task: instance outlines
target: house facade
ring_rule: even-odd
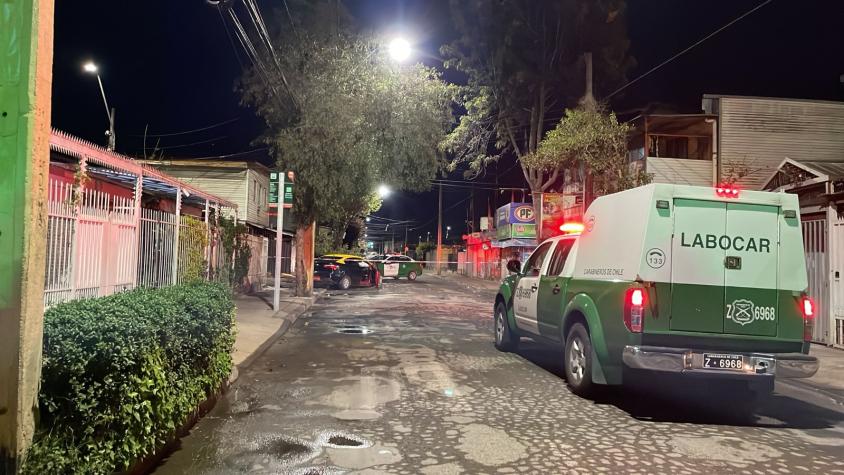
[[[799,198],[810,295],[815,299],[818,312],[813,333],[814,341],[844,348],[844,209],[844,152],[838,162],[826,161],[798,161],[790,158],[784,159],[763,186],[768,191],[795,193]]]
[[[250,264],[249,278],[255,289],[259,289],[270,282],[275,266],[275,227],[277,216],[274,209],[269,207],[270,169],[258,162],[250,161],[172,159],[168,160],[148,160],[143,162],[157,168],[185,182],[209,191],[236,203],[239,211],[235,219],[249,227],[252,256]],[[284,223],[284,237],[282,253],[282,273],[290,273],[292,269],[292,260],[294,230],[292,224],[290,210],[285,210]]]
[[[703,96],[702,111],[717,118],[716,148],[718,156],[719,179],[728,181],[734,179],[745,189],[761,190],[786,157],[801,162],[840,162],[844,156],[844,102],[775,98],[717,95],[708,94]]]

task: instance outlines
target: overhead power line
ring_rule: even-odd
[[[227,136],[219,136],[214,138],[185,144],[172,145],[168,146],[156,146],[155,149],[156,151],[160,150],[164,150],[178,148],[183,148],[188,147],[205,144],[218,141],[223,140],[227,138]]]
[[[218,127],[232,123],[241,119],[236,117],[228,120],[209,125],[204,127],[188,130],[178,132],[174,132],[158,134],[133,134],[129,136],[136,137],[146,137],[150,138],[161,137],[167,137],[183,135],[209,130]]]
[[[657,70],[696,47],[707,40],[744,18],[756,11],[772,2],[774,0],[765,0],[765,1],[719,28],[678,53],[674,55],[626,84],[617,89],[605,97],[604,99],[608,99]]]
[[[196,157],[182,157],[186,160],[221,160],[238,156],[269,150],[269,147],[261,147],[261,148],[239,152],[229,154],[208,156]]]

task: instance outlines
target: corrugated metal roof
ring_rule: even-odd
[[[810,168],[818,171],[828,176],[830,180],[834,180],[844,178],[844,160],[837,162],[802,161],[796,160],[800,163]]]
[[[143,176],[143,187],[160,193],[175,194],[180,187],[185,198],[199,202],[207,200],[229,208],[237,209],[237,205],[233,202],[191,186],[152,167],[138,162],[126,156],[105,149],[100,146],[58,130],[52,129],[50,139],[50,146],[51,150],[79,159],[84,156],[91,170],[114,181],[125,183],[131,188],[136,176]]]

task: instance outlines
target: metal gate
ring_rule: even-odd
[[[830,228],[829,237],[829,269],[827,274],[829,278],[829,293],[830,311],[826,314],[822,313],[818,314],[827,318],[828,329],[830,333],[827,343],[844,347],[844,274],[844,237],[844,218],[830,207],[827,214]]]
[[[51,179],[49,186],[47,259],[45,273],[45,306],[72,299],[103,296],[135,287],[137,259],[137,227],[133,199],[113,195],[95,190],[81,190],[75,194],[73,185]]]
[[[813,341],[830,344],[830,330],[831,315],[830,310],[829,261],[827,251],[827,231],[826,220],[815,220],[803,221],[802,226],[805,256],[808,279],[808,293],[814,299],[817,309],[817,315],[813,335]]]

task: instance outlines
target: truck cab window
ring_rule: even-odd
[[[560,274],[564,267],[565,263],[575,241],[574,239],[566,239],[558,242],[558,243],[553,253],[552,257],[545,275],[556,276]]]
[[[539,276],[541,268],[543,264],[546,255],[549,250],[552,243],[550,242],[546,242],[539,247],[529,258],[524,268],[524,271],[527,276]]]

